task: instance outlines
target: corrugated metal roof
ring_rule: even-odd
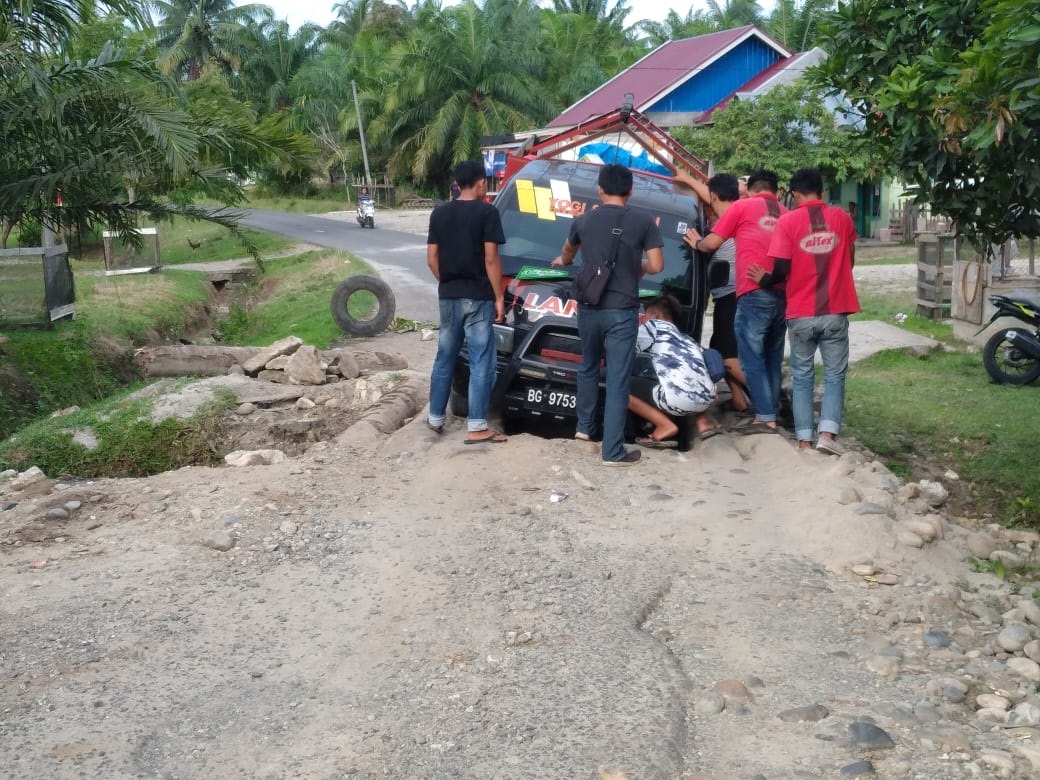
[[[609,112],[621,106],[627,92],[635,96],[635,108],[644,111],[748,38],[756,37],[777,51],[782,58],[790,58],[790,53],[759,29],[751,25],[733,29],[665,43],[568,108],[547,126],[555,128],[572,127],[592,118]]]

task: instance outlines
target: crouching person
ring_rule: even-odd
[[[669,294],[655,299],[645,307],[646,318],[637,333],[637,350],[651,354],[658,382],[653,391],[653,405],[630,394],[628,410],[655,426],[649,436],[636,439],[637,444],[651,448],[677,448],[678,427],[673,418],[695,415],[697,436],[706,438],[720,431],[720,427],[709,418],[706,411],[716,397],[716,384],[710,376],[701,347],[692,339],[681,332],[674,324],[681,314],[681,308],[677,299]]]

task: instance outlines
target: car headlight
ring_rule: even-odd
[[[515,330],[512,326],[495,324],[493,327],[494,331],[495,344],[497,352],[507,354],[511,354],[514,347],[514,342]]]

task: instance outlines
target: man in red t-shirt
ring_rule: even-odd
[[[786,283],[786,313],[790,344],[790,363],[792,374],[792,402],[796,437],[801,448],[812,446],[814,412],[813,402],[815,353],[819,350],[824,368],[824,384],[816,449],[839,456],[845,450],[837,440],[842,418],[845,380],[849,359],[849,315],[860,310],[853,277],[856,231],[851,218],[843,209],[827,205],[822,201],[823,181],[819,169],[803,168],[793,173],[789,186],[796,208],[778,220],[768,252],[773,263],[771,273],[764,267],[753,267],[749,274],[765,287]]]
[[[734,426],[734,433],[775,433],[785,338],[785,300],[782,286],[763,288],[747,274],[752,265],[772,270],[768,249],[777,219],[787,210],[777,202],[778,180],[776,174],[768,171],[757,171],[748,178],[749,197],[731,203],[706,236],[702,237],[695,229],[688,230],[683,241],[700,251],[713,252],[727,239],[734,238],[736,247],[736,309],[734,324],[740,364],[745,376],[755,415],[750,424]]]

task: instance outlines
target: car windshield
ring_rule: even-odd
[[[554,161],[533,161],[520,171],[496,197],[495,205],[500,211],[506,242],[500,249],[505,275],[515,275],[523,265],[547,266],[559,255],[574,218],[599,203],[596,186],[598,167],[582,163]],[[663,179],[636,174],[629,208],[649,213],[656,219],[664,242],[665,270],[660,274],[645,278],[644,284],[688,288],[687,275],[691,252],[681,239],[688,226],[696,226],[697,206],[690,194],[677,194],[671,184]],[[580,250],[574,262],[580,266],[582,259]]]

